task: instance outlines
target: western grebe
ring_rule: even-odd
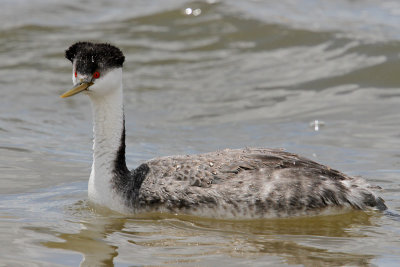
[[[230,149],[203,154],[163,157],[150,160],[131,171],[127,168],[125,160],[125,128],[123,102],[122,67],[125,59],[121,50],[114,46],[102,43],[78,42],[67,48],[65,55],[72,63],[72,77],[74,88],[60,96],[64,98],[83,92],[88,95],[92,103],[94,127],[93,163],[88,186],[89,199],[95,203],[123,213],[136,213],[153,211],[189,214],[208,217],[245,219],[250,218],[266,218],[321,214],[332,210],[336,212],[348,209],[363,210],[369,208],[382,210],[386,209],[383,199],[375,195],[370,186],[363,179],[350,176],[300,156],[280,150],[260,148]]]

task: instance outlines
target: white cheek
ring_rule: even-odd
[[[90,80],[89,76],[87,75],[82,75],[78,73],[76,77],[75,75],[75,72],[73,72],[72,77],[73,84],[76,85],[81,82]]]
[[[108,72],[104,75],[98,79],[95,80],[93,85],[88,89],[91,91],[100,94],[106,94],[113,90],[114,88],[116,89],[120,87],[121,83],[122,76],[122,72],[120,68],[119,69],[115,69]]]

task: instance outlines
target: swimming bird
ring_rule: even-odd
[[[88,195],[91,202],[124,213],[163,212],[186,214],[207,217],[239,219],[284,217],[321,214],[355,209],[360,210],[371,209],[386,210],[384,200],[376,195],[369,184],[361,178],[350,176],[301,156],[278,149],[257,148],[229,149],[204,154],[169,156],[149,160],[131,171],[126,167],[125,152],[125,125],[123,103],[122,69],[125,58],[121,50],[113,45],[103,43],[77,42],[68,48],[65,53],[66,58],[72,62],[72,78],[74,87],[60,96],[65,98],[82,92],[90,97],[93,113],[94,132],[93,161],[88,186]]]

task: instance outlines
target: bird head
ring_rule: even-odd
[[[69,97],[79,93],[84,92],[90,96],[103,96],[121,87],[122,81],[122,68],[125,58],[120,49],[112,45],[104,43],[78,42],[69,47],[65,53],[65,57],[72,62],[72,78],[74,87],[70,90],[61,95],[62,98]]]

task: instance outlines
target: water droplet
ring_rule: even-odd
[[[314,131],[319,131],[320,127],[324,126],[325,124],[325,122],[323,121],[316,120],[310,123],[310,127],[314,128]]]
[[[202,12],[202,10],[198,8],[197,9],[187,8],[184,10],[184,14],[187,15],[199,16]]]
[[[195,16],[199,16],[201,13],[202,12],[201,9],[197,9],[193,10],[193,15]]]
[[[186,8],[185,10],[185,14],[187,15],[191,15],[193,12],[194,11],[190,8]]]

